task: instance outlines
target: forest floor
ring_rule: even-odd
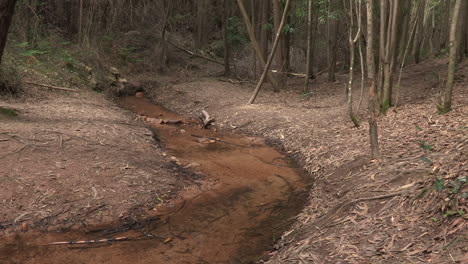
[[[344,84],[347,80],[347,74],[339,74],[337,83],[327,83],[324,75],[311,83],[312,94],[305,95],[302,91],[303,79],[289,79],[287,88],[279,93],[273,93],[267,84],[254,105],[245,104],[255,85],[233,83],[219,76],[219,70],[205,68],[206,72],[211,72],[212,77],[194,76],[179,71],[177,79],[172,76],[158,78],[157,84],[147,90],[156,102],[185,115],[193,115],[204,108],[217,119],[216,124],[219,128],[262,137],[291,155],[309,172],[315,183],[310,192],[308,204],[296,220],[296,224],[285,234],[277,245],[269,263],[468,263],[467,198],[453,193],[467,193],[466,183],[468,152],[468,93],[467,64],[462,65],[457,75],[454,92],[453,111],[445,115],[438,115],[436,111],[436,96],[443,82],[446,70],[446,59],[435,59],[420,64],[405,67],[398,106],[379,118],[379,132],[381,151],[384,157],[380,160],[369,160],[368,128],[365,111],[367,105],[365,101],[358,114],[362,125],[357,129],[351,124],[344,99]],[[359,83],[355,85],[355,110],[359,96]],[[139,76],[149,83],[151,78]]]
[[[327,83],[323,75],[311,83],[312,94],[302,93],[302,79],[290,78],[286,90],[274,94],[267,84],[254,105],[246,104],[254,85],[249,83],[240,84],[221,77],[219,68],[196,59],[192,62],[194,69],[176,68],[169,74],[157,77],[147,73],[130,77],[145,84],[146,95],[154,101],[185,116],[196,119],[195,114],[205,109],[216,118],[216,130],[259,137],[295,159],[309,173],[313,183],[305,209],[295,219],[295,223],[269,253],[269,263],[464,263],[468,262],[466,199],[457,195],[466,193],[467,160],[468,92],[467,65],[461,65],[455,85],[453,111],[443,116],[436,114],[435,98],[446,69],[446,60],[438,59],[407,67],[404,72],[398,108],[378,118],[382,160],[369,160],[368,131],[364,101],[358,114],[362,127],[354,128],[348,116],[344,95],[345,74],[338,74],[336,83]],[[92,226],[120,222],[121,227],[130,226],[146,216],[147,210],[175,198],[178,192],[191,184],[204,182],[200,175],[184,168],[168,156],[158,142],[158,137],[133,115],[120,109],[103,95],[84,89],[79,92],[46,91],[28,86],[29,93],[18,99],[2,100],[1,106],[17,110],[19,117],[0,117],[0,168],[0,236],[33,230],[40,230],[49,232],[86,229]],[[132,248],[117,253],[131,259]],[[357,106],[359,91],[357,82],[354,97]],[[47,82],[39,76],[34,76],[35,82]],[[76,256],[68,251],[69,260]]]

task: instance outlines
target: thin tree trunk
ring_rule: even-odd
[[[260,79],[258,82],[256,87],[248,103],[253,104],[259,92],[267,74],[269,72],[269,68],[273,59],[275,52],[277,48],[287,15],[288,10],[289,8],[290,0],[287,0],[284,9],[280,24],[276,33],[275,39],[273,45],[271,53],[269,56]]]
[[[350,23],[348,33],[348,37],[350,52],[349,78],[347,91],[348,112],[351,120],[355,126],[355,127],[359,127],[359,120],[355,116],[353,111],[352,89],[354,81],[354,74],[355,48],[355,44],[360,36],[361,32],[360,11],[359,13],[360,4],[356,2],[356,9],[358,9],[356,12],[356,16],[358,20],[358,29],[355,36],[353,38],[354,18],[354,13],[353,8],[354,4],[354,0],[349,0],[350,5],[349,9],[349,13]]]
[[[83,34],[82,36],[83,30],[83,0],[79,0],[79,20],[78,31],[79,29],[78,36],[79,43],[81,46],[83,39]]]
[[[378,80],[377,84],[378,90],[378,103],[380,106],[382,96],[381,96],[383,88],[384,78],[384,66],[386,57],[387,37],[386,33],[388,29],[388,0],[381,0],[380,3],[380,30],[379,45],[379,49]]]
[[[400,69],[399,74],[397,85],[397,89],[395,103],[395,109],[397,108],[398,104],[399,95],[401,80],[403,69],[405,65],[405,63],[406,57],[409,51],[411,43],[411,39],[412,39],[415,33],[417,26],[421,24],[420,19],[421,21],[421,16],[423,16],[424,15],[417,11],[413,26],[405,49],[403,57],[401,61]],[[420,5],[423,2],[419,2]]]
[[[458,31],[459,17],[461,10],[463,0],[456,0],[450,30],[450,38],[449,49],[450,47],[449,56],[449,61],[447,77],[447,83],[445,89],[442,103],[439,107],[439,113],[442,114],[446,113],[452,110],[452,93],[455,74],[457,66],[457,55],[458,47],[459,43],[457,35]]]
[[[386,59],[384,67],[384,84],[382,94],[382,103],[381,110],[383,114],[389,109],[392,104],[392,98],[393,78],[396,61],[398,57],[397,47],[398,37],[398,33],[402,33],[398,29],[398,17],[399,4],[400,0],[393,0],[393,3],[391,17],[391,23],[389,31],[390,35],[387,40],[387,42],[390,41],[389,47],[387,49]]]
[[[284,73],[287,72],[286,66],[285,41],[284,34],[281,34],[278,45],[278,51],[275,56],[276,65],[278,68],[278,73],[276,74],[279,85],[274,91],[277,92],[284,88],[286,81],[287,74]],[[280,26],[281,22],[281,13],[280,0],[272,0],[273,6],[274,32],[277,32]]]
[[[426,6],[428,2],[425,0],[420,0],[418,1],[423,1],[427,3],[423,4],[419,3],[417,8],[416,15],[418,21],[417,24],[414,39],[414,43],[412,51],[414,61],[417,65],[420,61],[420,57],[421,51],[425,28],[425,26],[428,20],[427,18],[427,14],[425,14],[425,12]]]
[[[262,68],[265,68],[266,62],[265,64],[265,59],[262,55],[260,48],[254,34],[252,25],[249,18],[243,3],[242,0],[237,0],[237,2],[244,20],[244,22],[246,26],[248,34],[258,58],[260,62]],[[271,72],[268,72],[267,75],[268,80],[270,81],[274,89],[278,89],[278,84],[271,74]]]
[[[304,87],[304,91],[305,93],[309,92],[309,80],[312,76],[313,75],[312,66],[312,36],[312,26],[313,0],[308,0],[308,27],[307,44],[306,65],[306,73]]]
[[[378,133],[377,118],[378,114],[375,106],[377,101],[377,97],[375,79],[375,66],[373,44],[374,39],[373,38],[374,31],[373,28],[373,0],[367,0],[367,61],[368,69],[369,91],[369,104],[368,108],[369,114],[369,130],[370,138],[371,154],[371,158],[374,159],[380,158],[379,144],[378,139]]]
[[[224,76],[226,76],[226,77],[230,75],[229,55],[230,51],[229,52],[228,34],[227,30],[228,26],[228,16],[229,12],[228,7],[228,0],[223,0],[223,18],[222,27],[223,33],[224,53]]]
[[[266,59],[268,52],[268,32],[265,27],[268,23],[269,17],[269,0],[262,0],[261,5],[261,16],[260,35],[260,39],[261,53],[264,59],[265,57]]]
[[[256,11],[255,8],[254,0],[250,0],[251,10],[251,18],[252,24],[254,28],[254,33],[256,28],[256,26],[258,23],[256,19],[257,19],[255,15]],[[255,52],[252,48],[252,77],[255,78],[257,74],[256,75],[257,69],[257,65]],[[258,36],[258,34],[255,34],[255,36]]]
[[[14,12],[16,1],[17,0],[4,0],[0,2],[0,65],[2,60],[3,54],[7,39],[9,29]]]

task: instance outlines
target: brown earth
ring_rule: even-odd
[[[2,102],[2,106],[16,109],[20,115],[16,119],[1,119],[0,136],[0,190],[0,232],[3,234],[21,230],[35,229],[52,232],[78,229],[119,220],[123,223],[131,222],[140,217],[143,208],[159,204],[157,197],[164,199],[172,197],[174,192],[201,177],[182,171],[166,157],[162,157],[162,150],[154,140],[150,131],[140,122],[135,121],[132,115],[125,113],[102,95],[82,90],[80,93],[56,92],[50,93],[44,92],[26,99]]]
[[[157,142],[164,146],[164,152],[158,147],[152,147],[151,134],[102,97],[86,100],[94,94],[83,93],[75,96],[56,98],[53,102],[47,99],[35,104],[10,103],[7,107],[16,107],[22,115],[20,119],[7,122],[8,133],[3,133],[6,141],[32,137],[38,142],[46,141],[37,135],[51,136],[49,149],[34,157],[35,152],[23,152],[19,146],[12,145],[4,158],[14,156],[13,147],[19,149],[20,159],[8,160],[8,164],[18,164],[31,170],[44,170],[56,167],[59,172],[49,172],[46,177],[36,174],[28,179],[31,184],[25,186],[42,186],[49,191],[39,198],[31,198],[25,192],[35,191],[23,187],[17,182],[8,182],[4,189],[12,193],[5,204],[9,210],[5,215],[4,233],[0,245],[0,263],[7,263],[177,263],[247,263],[267,257],[261,253],[267,251],[291,223],[291,217],[297,214],[304,205],[307,180],[282,154],[263,144],[261,139],[251,137],[243,138],[231,136],[215,130],[202,130],[194,121],[172,113],[149,102],[145,98],[129,97],[120,99],[118,104],[141,115],[137,118],[149,125]],[[132,174],[152,167],[158,163],[175,169],[152,174],[151,178]],[[177,175],[184,175],[193,180],[191,176],[204,175],[205,179],[177,193],[177,198],[166,193],[175,194],[185,182]],[[26,112],[31,112],[31,119],[36,119],[38,110],[43,114],[42,124],[49,126],[55,123],[54,130],[43,128],[35,122],[31,126]],[[97,170],[91,175],[85,164],[93,165],[106,163],[105,174]],[[84,191],[87,187],[93,192],[73,201],[69,196],[80,195],[76,189]],[[74,137],[87,139],[86,144],[72,145]],[[98,195],[100,191],[116,190],[115,196]],[[30,137],[26,132],[28,128],[43,132]],[[34,218],[42,211],[54,214],[38,219]],[[26,207],[29,198],[40,208]],[[132,179],[131,185],[118,179],[123,176]],[[16,169],[9,167],[2,179],[10,179],[8,173]],[[52,167],[48,162],[59,160],[61,166]],[[99,155],[99,160],[86,160],[87,154],[94,157]],[[91,243],[88,241],[110,238],[102,243]],[[119,160],[126,162],[124,167],[116,167]],[[126,207],[126,200],[133,201],[132,207]],[[65,240],[64,245],[47,245]],[[146,141],[138,140],[142,138],[139,134],[147,134]],[[162,124],[163,120],[181,124]],[[54,111],[59,112],[64,118],[54,116]],[[115,237],[124,240],[120,242],[110,241]],[[178,180],[176,187],[168,180]],[[16,180],[26,176],[17,173]],[[71,242],[85,240],[81,245]],[[16,189],[27,189],[23,193]],[[19,215],[15,220],[10,216]],[[97,144],[90,144],[91,139]],[[165,192],[157,191],[166,188]]]
[[[124,113],[100,95],[86,92],[75,94],[41,93],[31,99],[40,101],[10,101],[1,105],[19,110],[20,119],[0,121],[0,164],[4,169],[0,177],[1,192],[0,217],[1,232],[0,256],[12,263],[82,263],[91,261],[152,263],[163,260],[169,263],[179,263],[187,255],[189,263],[204,263],[221,262],[244,263],[272,243],[272,236],[287,226],[281,216],[275,225],[265,219],[275,218],[276,205],[285,209],[284,202],[265,207],[263,203],[244,207],[267,212],[247,214],[242,210],[233,212],[235,221],[221,213],[233,201],[244,201],[228,185],[240,183],[230,176],[200,180],[200,176],[182,168],[209,174],[229,144],[251,146],[259,143],[258,139],[225,139],[222,130],[262,137],[297,160],[315,179],[307,205],[297,217],[294,225],[267,255],[272,256],[268,263],[463,263],[468,259],[466,217],[441,216],[449,208],[466,208],[466,199],[454,202],[447,193],[435,192],[432,187],[435,178],[440,177],[449,180],[466,175],[468,92],[466,88],[466,65],[461,65],[454,93],[454,111],[442,116],[436,115],[434,99],[446,68],[445,60],[434,60],[405,69],[398,109],[379,118],[380,135],[383,160],[368,161],[367,123],[363,120],[361,128],[354,128],[348,119],[343,96],[345,75],[338,76],[339,82],[331,84],[320,78],[312,83],[312,95],[303,95],[301,89],[302,79],[291,79],[287,89],[278,94],[265,87],[255,105],[245,104],[253,88],[252,84],[237,84],[213,76],[221,71],[218,67],[196,60],[197,72],[177,68],[171,75],[157,77],[157,85],[145,87],[153,100],[191,118],[203,108],[217,119],[217,130],[201,135],[200,141],[184,128],[152,135],[133,115]],[[124,242],[99,245],[45,247],[40,245],[54,241],[101,238],[109,235],[130,237]],[[255,157],[235,161],[240,165],[250,164],[254,167],[283,168],[287,163],[271,152],[267,159]],[[289,200],[288,181],[274,175],[264,178],[260,173],[256,179],[266,179],[272,187],[279,188],[282,199],[300,206],[302,201]],[[253,227],[246,220],[247,229],[230,238],[233,243],[221,243],[231,232],[226,227],[235,224],[239,215],[258,220]],[[180,149],[161,149],[157,142],[171,135],[177,138],[182,134]],[[215,143],[212,153],[194,157],[191,147],[183,148],[186,139],[199,148],[209,149]],[[134,76],[146,84],[156,83],[154,77]],[[220,255],[212,252],[226,246],[230,253]],[[365,102],[357,116],[365,120]],[[173,195],[191,183],[198,183],[177,195]],[[431,145],[430,149],[421,148],[422,143]],[[268,193],[268,184],[259,189]],[[250,180],[241,180],[240,184],[251,184]],[[196,202],[184,205],[195,197]],[[356,88],[354,99],[360,97]],[[262,192],[253,196],[256,201]],[[301,190],[302,183],[294,188]]]
[[[365,118],[365,101],[358,115],[362,121],[362,127],[354,128],[348,117],[343,93],[347,75],[340,75],[336,83],[327,83],[322,77],[312,83],[312,96],[306,97],[302,92],[302,79],[290,79],[287,89],[279,93],[273,93],[267,84],[254,106],[246,103],[255,85],[251,84],[239,85],[228,80],[215,77],[197,78],[158,78],[159,85],[147,90],[157,102],[186,115],[193,115],[203,109],[216,117],[218,127],[247,134],[261,136],[294,156],[305,169],[315,177],[316,183],[311,189],[308,205],[298,217],[295,226],[284,235],[269,263],[465,263],[468,258],[467,238],[466,199],[451,200],[452,195],[435,192],[432,185],[435,179],[455,180],[467,174],[467,156],[468,93],[466,76],[467,66],[461,64],[454,90],[454,111],[442,116],[436,113],[436,96],[443,84],[446,68],[446,60],[438,59],[405,68],[401,89],[398,108],[379,118],[382,160],[368,161],[368,128]],[[443,217],[448,208],[457,208],[465,213],[463,217]],[[357,83],[354,96],[357,105],[359,94]],[[466,192],[466,186],[458,191]],[[429,150],[420,146],[429,145]]]

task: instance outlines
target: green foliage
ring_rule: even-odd
[[[426,157],[421,157],[420,159],[424,162],[430,165],[433,165],[433,162],[429,159]]]
[[[420,147],[425,150],[433,150],[433,147],[432,146],[427,144],[425,141],[421,141],[420,143]]]
[[[423,130],[420,126],[416,126],[416,130],[421,131]]]
[[[137,63],[142,61],[142,59],[138,57],[138,53],[140,50],[140,48],[132,46],[126,46],[128,47],[123,47],[119,50],[119,54],[124,61],[127,62]]]
[[[439,178],[434,181],[434,189],[439,192],[445,189],[446,189],[445,184],[443,179]]]
[[[13,118],[14,118],[18,117],[18,113],[13,109],[2,107],[0,107],[0,117]]]
[[[227,37],[229,45],[234,49],[244,46],[248,41],[247,37],[246,37],[243,23],[239,17],[235,16],[232,16],[228,18],[227,29]]]

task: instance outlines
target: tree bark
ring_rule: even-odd
[[[248,33],[256,54],[260,62],[262,68],[266,68],[265,67],[266,64],[265,59],[262,55],[259,45],[255,37],[255,36],[252,25],[249,18],[242,0],[237,0],[238,5],[242,14],[247,30]],[[268,80],[270,81],[273,87],[273,89],[278,89],[278,84],[276,80],[275,80],[270,72],[268,72],[267,75]]]
[[[267,63],[266,63],[262,74],[260,80],[259,80],[255,89],[248,103],[253,104],[259,92],[267,74],[269,72],[269,68],[275,54],[276,49],[277,49],[280,38],[282,31],[287,15],[288,10],[289,8],[290,0],[287,0],[284,9],[280,24],[276,33],[275,39],[273,45],[271,53],[268,58]]]
[[[285,86],[287,75],[283,73],[287,72],[286,65],[286,55],[285,51],[286,49],[285,44],[285,39],[284,34],[280,34],[278,46],[278,52],[276,52],[275,59],[278,73],[276,74],[279,86],[273,91],[277,92]],[[274,28],[274,32],[277,32],[280,27],[281,21],[281,13],[280,0],[273,0],[273,12]]]
[[[450,30],[449,57],[449,61],[447,77],[447,81],[445,89],[442,103],[439,107],[439,113],[442,114],[446,113],[452,110],[452,93],[455,74],[457,66],[457,54],[459,42],[459,38],[457,36],[458,31],[459,17],[461,10],[463,0],[456,0]]]
[[[17,0],[2,0],[0,3],[0,65],[2,60],[3,54],[7,39],[9,29],[14,12],[16,1]]]
[[[312,30],[312,26],[313,0],[308,0],[308,27],[307,44],[306,65],[306,74],[304,86],[304,92],[309,92],[309,79],[312,78],[313,74],[312,65]]]
[[[375,66],[373,44],[374,39],[373,38],[374,31],[373,29],[374,25],[373,18],[373,0],[367,0],[367,60],[368,70],[369,92],[369,104],[368,108],[369,118],[369,130],[370,138],[371,154],[371,158],[374,159],[380,158],[379,144],[378,139],[378,133],[377,118],[378,114],[375,106],[377,101],[377,97],[375,79]]]
[[[223,17],[222,26],[223,34],[224,54],[224,76],[226,77],[230,75],[229,55],[230,51],[229,52],[228,34],[227,29],[228,25],[228,16],[229,12],[228,7],[228,0],[223,0]]]
[[[361,28],[360,3],[356,1],[356,16],[358,20],[358,28],[356,33],[353,38],[354,22],[354,13],[353,8],[355,0],[349,0],[350,5],[349,10],[349,16],[350,22],[348,32],[348,37],[350,52],[349,78],[347,92],[348,112],[351,120],[356,128],[360,125],[358,120],[355,116],[353,112],[353,108],[352,91],[354,80],[354,73],[355,51],[355,44],[358,40],[360,36],[361,32]]]
[[[392,104],[392,95],[393,81],[393,77],[395,70],[396,61],[398,57],[397,47],[398,39],[399,27],[398,29],[399,22],[398,24],[399,4],[400,0],[393,0],[392,10],[390,15],[391,19],[391,23],[389,23],[389,28],[388,32],[390,33],[387,37],[387,45],[386,56],[384,64],[384,81],[382,95],[382,101],[381,110],[383,114],[389,109]]]
[[[261,0],[261,16],[260,35],[259,33],[260,39],[260,48],[263,58],[267,58],[268,50],[268,32],[265,27],[268,23],[269,17],[269,0]]]

